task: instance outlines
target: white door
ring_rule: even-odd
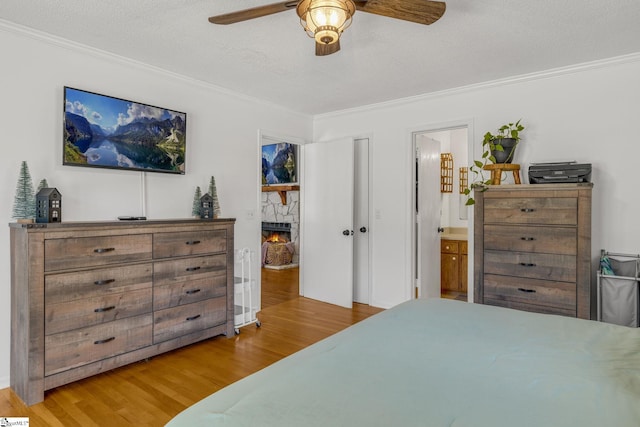
[[[302,188],[302,214],[301,287],[303,296],[346,307],[352,307],[353,295],[353,198],[354,166],[354,145],[352,137],[325,143],[313,143],[304,145],[304,164]]]
[[[369,139],[355,139],[355,171],[354,194],[354,289],[354,301],[359,303],[366,304],[370,304],[369,287],[369,238],[370,234],[369,219]]]
[[[440,239],[439,232],[441,217],[440,170],[440,143],[422,134],[414,134],[417,159],[417,206],[418,210],[416,219],[417,227],[418,287],[418,297],[423,298],[440,298],[441,293],[440,260]]]

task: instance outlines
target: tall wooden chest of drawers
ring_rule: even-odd
[[[29,405],[42,401],[46,390],[217,335],[233,336],[233,277],[234,219],[214,220],[179,220],[30,224],[10,224],[12,284],[11,295],[11,388]]]
[[[557,314],[588,319],[592,318],[591,261],[591,201],[592,183],[578,184],[551,184],[490,186],[486,192],[475,191],[474,230],[474,302],[544,313]]]

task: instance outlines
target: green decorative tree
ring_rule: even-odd
[[[39,191],[43,189],[44,188],[49,188],[48,183],[46,179],[42,179],[39,184],[36,191],[36,196],[39,192]]]
[[[218,218],[221,214],[221,211],[215,182],[215,178],[212,176],[210,181],[208,193],[212,196],[213,200],[213,202],[214,218]]]
[[[201,188],[197,185],[195,192],[193,202],[192,211],[192,215],[199,218],[201,214],[201,205],[200,198],[202,197]]]
[[[13,219],[31,219],[35,218],[36,210],[36,204],[32,181],[27,163],[26,161],[23,161],[21,165],[19,178],[17,184],[13,209]]]

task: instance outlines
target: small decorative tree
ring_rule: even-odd
[[[39,184],[37,188],[35,193],[37,194],[38,192],[44,188],[49,188],[49,187],[48,183],[46,179],[42,179]]]
[[[217,192],[215,181],[215,178],[212,176],[210,181],[208,194],[212,196],[213,200],[213,208],[214,218],[218,218],[221,214],[221,210],[218,197]]]
[[[195,217],[200,218],[201,212],[201,202],[200,200],[202,196],[201,189],[198,185],[195,191],[192,208],[192,215]]]
[[[36,214],[36,206],[35,197],[32,180],[30,174],[28,166],[26,161],[22,161],[19,178],[17,184],[13,209],[13,218],[18,220],[22,219],[25,220],[34,219]]]

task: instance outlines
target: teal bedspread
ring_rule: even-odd
[[[167,425],[172,427],[223,426],[298,427],[373,426],[484,427],[517,426],[580,427],[597,426],[640,427],[640,330],[572,318],[538,314],[448,300],[411,300],[374,316],[276,363],[213,394],[182,412]]]

